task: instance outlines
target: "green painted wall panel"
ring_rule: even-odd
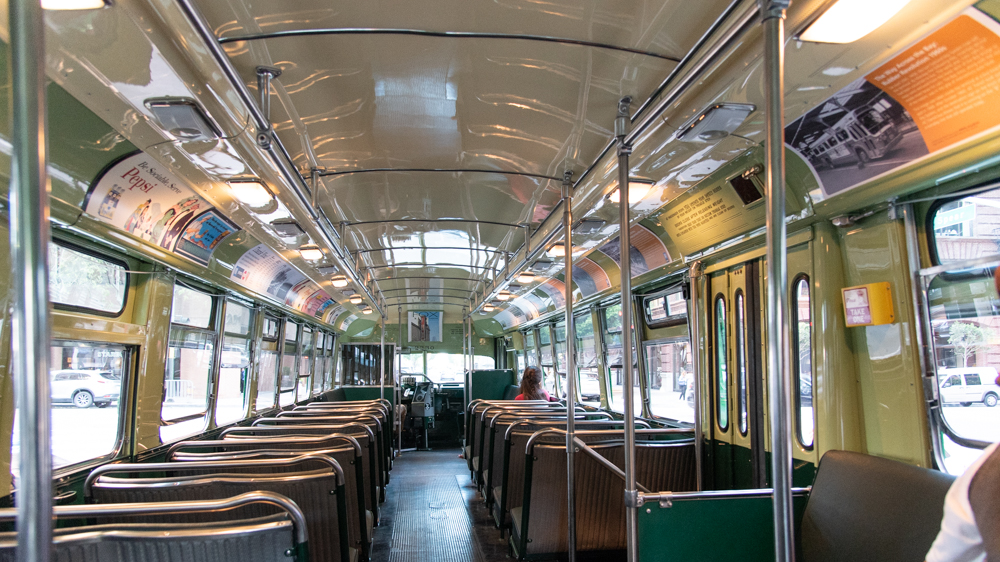
[[[478,399],[497,400],[502,399],[505,391],[508,386],[517,384],[517,379],[513,370],[483,370],[481,371],[473,371],[472,378],[472,383],[471,400]]]
[[[714,562],[771,562],[775,561],[772,502],[769,497],[674,500],[671,507],[662,507],[655,501],[638,508],[639,559],[645,562],[678,562],[685,561]],[[797,545],[800,523],[807,499],[803,496],[794,498],[793,503],[795,516]],[[720,540],[720,529],[725,529],[725,536]]]

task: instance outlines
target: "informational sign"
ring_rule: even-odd
[[[975,204],[969,204],[957,208],[935,213],[933,227],[935,231],[974,220],[976,216],[976,208]]]
[[[194,260],[204,265],[220,241],[238,229],[179,179],[146,154],[139,152],[125,157],[109,167],[91,187],[86,196],[83,211],[100,221],[127,232],[155,245]]]
[[[1000,113],[994,110],[1000,101],[1000,24],[976,9],[970,9],[908,48],[864,77],[855,81],[800,118],[785,128],[785,145],[812,165],[825,196],[836,194],[1000,125]]]
[[[243,254],[234,266],[230,278],[244,287],[261,294],[266,294],[301,312],[317,317],[334,302],[319,286],[296,269],[273,250],[264,244],[259,244]]]
[[[892,323],[894,319],[891,294],[891,288],[889,282],[882,282],[842,289],[846,324],[847,327],[880,325]]]
[[[190,258],[206,266],[210,257],[217,245],[226,237],[239,229],[233,223],[212,209],[193,219],[186,227],[175,244],[174,251],[179,254]]]
[[[412,311],[408,313],[409,331],[408,342],[443,342],[443,332],[442,311]]]

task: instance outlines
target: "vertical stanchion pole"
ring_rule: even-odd
[[[760,0],[764,31],[765,103],[767,165],[766,169],[767,195],[766,233],[767,261],[768,358],[770,427],[773,487],[775,559],[779,562],[790,562],[794,561],[793,517],[791,492],[792,476],[792,459],[789,410],[789,392],[790,384],[788,352],[786,342],[788,330],[787,301],[787,263],[785,211],[784,106],[783,100],[784,32],[784,17],[790,0]]]
[[[384,400],[385,391],[384,386],[386,369],[385,360],[385,339],[386,317],[384,311],[381,317],[380,354],[379,367],[380,365],[380,399]]]
[[[17,511],[17,546],[16,559],[20,562],[49,562],[51,554],[52,512],[51,418],[49,384],[49,337],[47,252],[49,236],[49,195],[46,165],[46,109],[44,63],[45,55],[43,13],[38,1],[9,2],[9,22],[11,55],[13,148],[9,189],[9,230],[14,282],[13,291],[15,298],[12,319],[12,358],[15,398],[19,416],[19,477],[15,499]]]
[[[468,316],[468,339],[467,346],[469,351],[468,378],[469,382],[468,385],[469,399],[471,402],[472,396],[472,389],[474,366],[474,360],[473,329],[473,322],[472,311],[470,307],[470,312]]]
[[[620,251],[622,331],[622,353],[624,418],[625,422],[625,455],[624,459],[625,487],[627,562],[638,562],[637,541],[637,519],[638,497],[636,483],[634,417],[634,384],[635,374],[633,369],[632,344],[632,310],[629,217],[629,157],[632,147],[624,141],[630,127],[629,109],[632,98],[626,97],[619,102],[615,125],[615,134],[618,140],[618,186],[620,198]]]
[[[568,561],[572,562],[576,561],[576,524],[575,501],[575,416],[576,384],[575,351],[575,330],[572,306],[573,302],[572,271],[573,261],[572,220],[572,172],[565,172],[562,185],[564,245],[565,250],[564,273],[565,324],[566,336],[566,393],[567,431],[566,435],[567,469]]]
[[[703,433],[701,415],[701,381],[700,354],[701,350],[700,325],[700,315],[698,305],[700,279],[702,271],[702,261],[697,261],[691,264],[689,271],[690,294],[689,299],[689,316],[691,367],[692,373],[689,382],[689,389],[693,388],[695,398],[694,404],[696,472],[696,490],[703,491],[702,455],[703,443]]]

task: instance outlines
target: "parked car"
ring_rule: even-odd
[[[102,408],[118,400],[120,395],[121,380],[118,375],[109,371],[95,370],[77,370],[68,369],[52,371],[51,390],[51,399],[53,403],[71,403],[79,408],[87,408],[93,405]]]
[[[974,403],[982,403],[988,407],[996,406],[1000,397],[1000,388],[995,384],[998,374],[997,369],[992,367],[969,367],[965,368],[951,368],[939,370],[941,404],[960,404],[964,406],[969,406]]]

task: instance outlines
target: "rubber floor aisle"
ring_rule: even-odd
[[[406,452],[395,459],[386,496],[381,512],[381,525],[374,530],[373,562],[499,562],[508,560],[506,542],[501,540],[489,514],[471,480],[465,460],[458,457],[461,451],[457,448],[424,452]]]

